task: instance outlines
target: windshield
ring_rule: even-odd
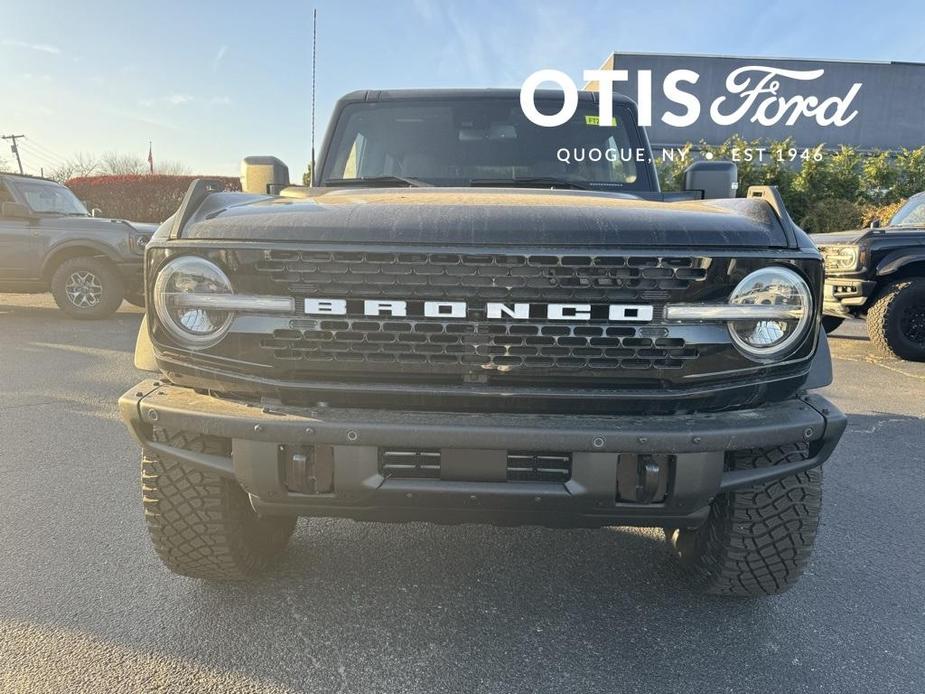
[[[925,197],[910,199],[894,216],[891,221],[891,226],[910,226],[925,227]]]
[[[631,109],[615,103],[613,125],[598,127],[597,104],[580,102],[574,117],[559,127],[539,127],[526,118],[517,99],[487,98],[401,100],[394,102],[349,104],[338,119],[320,180],[321,185],[342,185],[352,180],[397,176],[439,186],[468,186],[513,181],[546,188],[553,181],[570,182],[582,187],[622,190],[649,190],[646,169],[649,154],[639,140]],[[562,102],[537,99],[537,108],[544,113],[556,113]]]
[[[10,181],[11,185],[24,199],[34,213],[54,213],[68,215],[89,215],[88,211],[71,190],[62,185],[47,181],[18,179]]]

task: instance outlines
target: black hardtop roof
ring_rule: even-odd
[[[511,99],[520,100],[520,90],[516,88],[494,88],[466,89],[440,88],[438,89],[408,89],[362,90],[353,91],[341,97],[340,102],[370,102],[400,100],[486,98]],[[562,98],[562,91],[552,89],[538,89],[535,93],[537,98]],[[600,94],[595,91],[579,90],[578,95],[579,101],[597,102]],[[614,92],[613,102],[626,104],[635,107],[635,102],[627,96]]]

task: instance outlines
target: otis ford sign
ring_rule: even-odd
[[[718,144],[736,134],[748,139],[778,140],[791,136],[799,147],[851,145],[864,149],[916,148],[925,145],[925,117],[921,114],[925,98],[925,65],[916,63],[856,62],[738,57],[618,53],[607,58],[600,71],[626,71],[626,80],[613,81],[613,90],[630,96],[640,105],[640,120],[649,119],[648,135],[655,148],[676,147],[688,142]],[[600,85],[589,73],[587,88],[597,90]]]

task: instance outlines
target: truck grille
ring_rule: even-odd
[[[256,264],[256,270],[266,275],[280,289],[295,294],[334,296],[392,297],[438,299],[535,300],[540,296],[549,301],[577,300],[590,301],[636,300],[666,298],[669,291],[682,291],[706,277],[709,259],[694,257],[646,257],[615,255],[528,255],[437,253],[385,253],[337,251],[276,251],[266,251],[263,261]]]
[[[317,327],[308,330],[282,329],[274,331],[273,337],[260,340],[260,347],[271,352],[275,359],[291,363],[305,360],[339,365],[362,364],[396,364],[434,367],[461,366],[503,371],[518,367],[568,369],[679,369],[688,360],[698,358],[698,350],[679,338],[639,336],[647,329],[617,326],[548,324],[544,322],[493,323],[350,319],[317,321]],[[650,328],[656,335],[662,331]]]
[[[466,300],[470,306],[467,319],[370,318],[354,315],[326,319],[305,317],[259,338],[259,346],[273,363],[294,372],[327,369],[351,372],[386,372],[392,364],[404,373],[526,373],[549,369],[574,372],[678,370],[699,356],[699,350],[660,326],[662,304],[670,298],[680,296],[705,280],[713,259],[704,257],[661,257],[614,255],[416,253],[352,251],[267,250],[253,266],[262,291],[293,296],[355,299]],[[605,321],[488,320],[478,301],[574,301],[596,305],[619,302],[652,304],[656,312],[652,325],[612,325]]]

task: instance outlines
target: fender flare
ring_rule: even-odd
[[[810,369],[803,387],[807,390],[822,388],[832,384],[833,378],[833,371],[831,355],[827,335],[820,329],[816,352],[811,363]]]
[[[154,347],[149,335],[147,314],[142,319],[137,337],[134,355],[134,365],[136,369],[144,371],[159,372],[157,364]]]
[[[883,258],[878,264],[876,268],[876,272],[877,276],[884,276],[892,274],[909,264],[917,262],[925,262],[925,248],[919,249],[905,249],[894,251]]]
[[[85,248],[91,249],[103,256],[114,262],[119,262],[119,257],[113,250],[101,242],[90,240],[74,240],[61,243],[53,247],[47,252],[42,264],[41,273],[43,277],[47,276],[53,261],[62,251],[66,251],[70,249]]]

